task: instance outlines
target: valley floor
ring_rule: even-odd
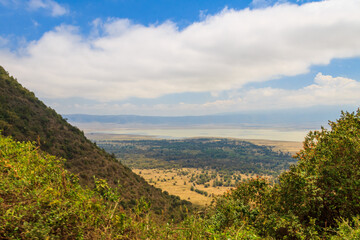
[[[177,169],[133,169],[133,171],[143,177],[148,182],[156,187],[160,188],[164,191],[166,191],[170,194],[178,196],[182,199],[192,202],[193,204],[203,206],[210,205],[214,197],[221,195],[234,187],[227,186],[214,186],[214,181],[221,181],[222,177],[216,171],[190,168],[181,168]],[[205,174],[211,175],[216,173],[216,178],[212,179],[207,184],[196,184],[196,181],[200,179],[198,177]],[[234,178],[244,180],[255,176],[247,175],[237,172],[232,175],[231,185],[235,187],[235,182]],[[194,181],[191,181],[193,177]]]

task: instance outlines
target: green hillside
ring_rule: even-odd
[[[182,214],[179,209],[181,205],[191,206],[189,202],[181,201],[176,197],[164,194],[161,190],[147,184],[145,180],[120,163],[112,156],[108,154],[86,138],[82,131],[70,124],[52,109],[48,107],[43,103],[31,92],[24,88],[0,66],[0,130],[4,136],[11,136],[15,139],[21,141],[36,141],[40,145],[40,149],[58,157],[66,158],[65,168],[71,172],[80,176],[80,183],[84,186],[94,186],[94,181],[93,176],[103,179],[106,179],[110,186],[119,187],[123,200],[121,203],[125,208],[134,206],[137,200],[143,195],[146,200],[151,202],[153,210],[160,215],[169,217],[180,218]]]

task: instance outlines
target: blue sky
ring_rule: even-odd
[[[360,0],[332,0],[320,1],[296,0],[292,1],[260,0],[215,1],[165,0],[154,1],[142,0],[63,1],[45,0],[0,0],[0,64],[41,99],[60,113],[163,115],[193,115],[297,109],[302,110],[325,107],[354,110],[360,105]]]

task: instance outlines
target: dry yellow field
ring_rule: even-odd
[[[266,140],[244,139],[244,140],[252,143],[258,145],[271,146],[275,147],[272,149],[275,151],[281,150],[283,152],[288,152],[294,155],[298,152],[300,151],[300,150],[303,146],[302,142],[284,141]]]
[[[169,169],[165,170],[157,169],[133,169],[133,171],[143,177],[146,181],[155,186],[163,190],[168,192],[173,195],[179,196],[181,199],[190,201],[194,204],[203,206],[210,205],[212,200],[214,196],[220,195],[231,189],[231,187],[212,187],[214,179],[209,182],[210,186],[206,188],[202,185],[194,185],[190,181],[192,174],[201,174],[203,170],[202,169],[184,168],[181,169]],[[191,186],[194,186],[194,188],[208,192],[208,196],[202,195],[194,191],[191,191]],[[235,173],[243,178],[241,179],[246,179],[250,177],[250,176],[238,173]],[[183,175],[180,173],[185,171],[190,173],[186,175]],[[212,172],[209,169],[208,172]]]

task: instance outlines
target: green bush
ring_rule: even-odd
[[[39,151],[33,143],[14,142],[11,138],[6,138],[0,135],[0,238],[11,239],[80,239],[118,238],[130,230],[131,219],[117,209],[119,197],[115,195],[112,189],[108,187],[106,181],[97,180],[96,191],[85,190],[79,185],[77,177],[64,170],[62,160]]]

